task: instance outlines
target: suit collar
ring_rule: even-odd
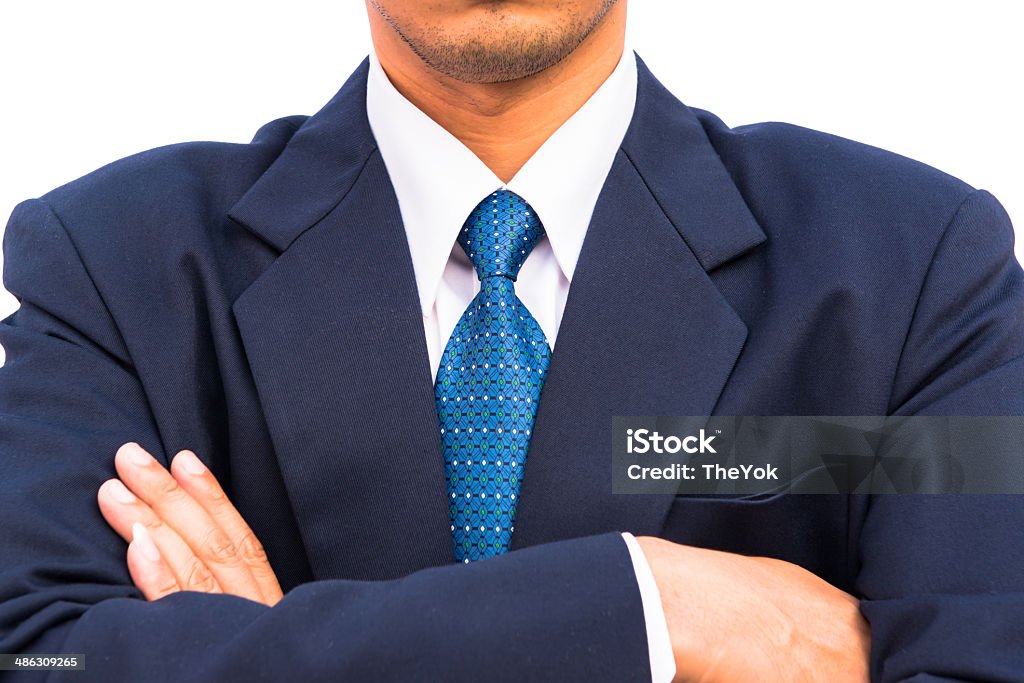
[[[656,78],[637,55],[637,97],[634,114],[620,148],[639,171],[652,194],[704,268],[709,271],[761,244],[766,239],[694,112],[673,96]],[[227,213],[282,252],[304,230],[327,214],[351,186],[365,162],[377,147],[366,113],[367,59],[357,68],[332,99],[294,134],[279,157]]]
[[[710,271],[761,244],[766,236],[749,209],[695,113],[673,96],[638,57],[638,87],[636,111],[621,148],[639,172],[651,193],[705,270]]]
[[[351,187],[369,157],[377,147],[366,117],[366,86],[368,60],[364,60],[329,102],[298,129],[275,161],[228,212],[229,216],[252,231],[279,251],[283,251],[303,232],[325,216],[340,200]]]

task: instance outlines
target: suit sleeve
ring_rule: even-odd
[[[858,580],[862,609],[872,628],[871,678],[876,681],[1019,681],[1024,674],[1024,495],[888,495],[868,499],[860,540],[862,565]],[[967,197],[949,224],[937,248],[923,284],[896,378],[892,407],[895,414],[966,415],[1024,415],[1024,277],[1013,253],[1013,231],[1008,217],[993,196],[980,190]]]
[[[113,453],[122,442],[136,440],[167,464],[159,433],[126,344],[59,218],[42,200],[31,200],[16,207],[4,236],[4,284],[20,301],[20,309],[0,323],[0,340],[8,355],[0,373],[0,653],[84,654],[85,671],[62,674],[75,681],[390,680],[650,680],[643,611],[628,549],[619,534],[607,534],[535,547],[477,563],[429,569],[389,582],[317,581],[294,588],[273,609],[235,596],[181,592],[151,603],[141,599],[126,570],[124,542],[104,523],[95,501],[98,486],[113,475]],[[35,676],[61,680],[63,675],[38,672]]]

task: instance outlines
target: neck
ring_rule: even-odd
[[[414,53],[383,20],[371,13],[370,29],[375,52],[388,78],[400,93],[469,148],[502,182],[508,182],[549,137],[589,99],[616,67],[624,49],[626,3],[618,2],[608,13],[597,28],[564,60],[532,76],[503,83],[469,83],[458,81],[431,68]]]

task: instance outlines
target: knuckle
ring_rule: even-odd
[[[249,531],[241,541],[239,545],[241,554],[244,560],[250,563],[257,564],[263,564],[267,563],[267,556],[264,548],[253,532]]]
[[[202,544],[205,553],[211,560],[220,564],[235,564],[239,562],[238,551],[236,547],[223,531],[217,527],[211,527],[205,532]]]
[[[156,486],[156,492],[159,498],[166,502],[174,502],[182,499],[186,494],[175,479],[171,476],[162,477]]]
[[[153,515],[148,515],[141,522],[153,538],[158,538],[167,534],[177,532],[173,532],[160,517]]]
[[[214,482],[205,481],[202,485],[202,495],[208,500],[218,505],[225,503],[228,499],[222,488]]]
[[[212,573],[205,564],[196,558],[192,558],[188,563],[185,569],[185,585],[188,590],[204,592],[213,592],[216,584]]]

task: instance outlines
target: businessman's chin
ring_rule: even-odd
[[[540,2],[534,11],[525,11],[514,2],[476,3],[470,10],[422,16],[405,15],[384,8],[391,3],[379,1],[372,4],[416,55],[430,67],[456,80],[471,83],[501,83],[532,76],[558,63],[574,51],[600,24],[616,0],[593,0],[548,4]]]

